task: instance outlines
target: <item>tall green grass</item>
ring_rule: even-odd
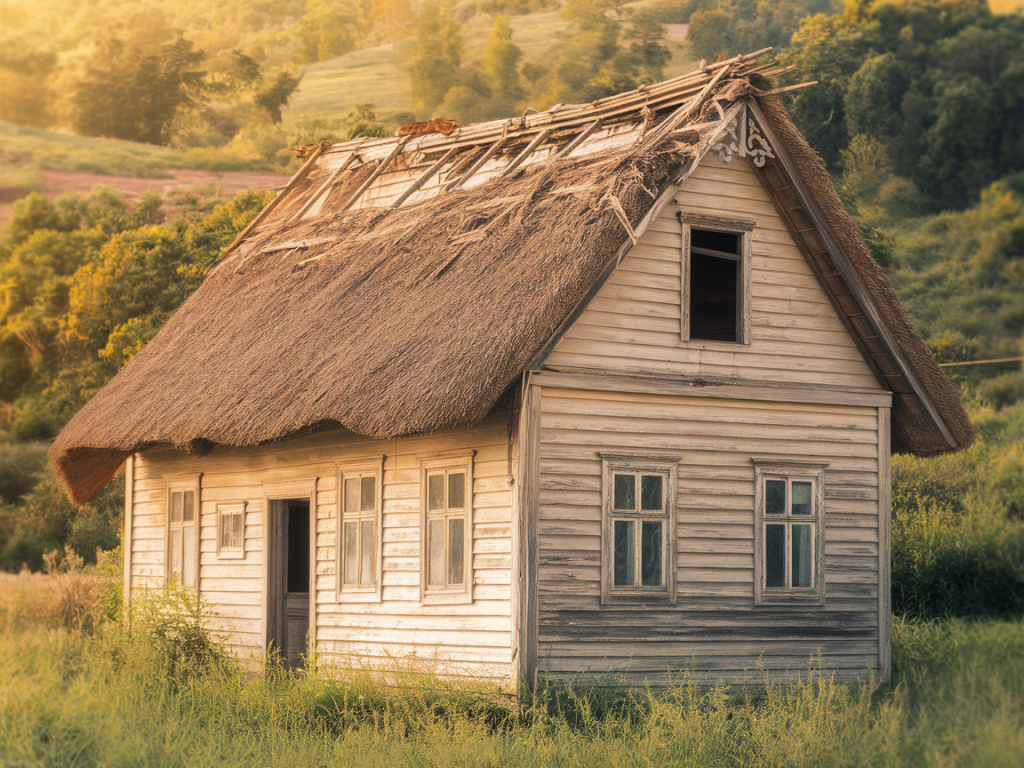
[[[805,682],[758,689],[701,688],[684,682],[665,691],[545,691],[523,703],[441,680],[393,681],[390,686],[366,677],[333,678],[326,669],[311,675],[293,675],[271,665],[267,676],[258,676],[215,650],[183,591],[157,594],[155,602],[128,621],[109,622],[92,631],[65,627],[58,616],[37,610],[37,622],[11,622],[10,603],[28,599],[15,583],[20,577],[37,597],[47,590],[42,577],[25,575],[0,584],[0,681],[0,766],[29,766],[517,766],[1016,766],[1024,763],[1024,624],[896,621],[894,636],[894,684],[837,684],[827,677],[811,676]]]

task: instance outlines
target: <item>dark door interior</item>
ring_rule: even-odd
[[[307,637],[309,629],[310,577],[310,506],[308,500],[286,500],[275,503],[272,542],[274,548],[271,587],[274,594],[272,624],[272,645],[280,651],[282,661],[292,668],[302,668],[307,650]]]

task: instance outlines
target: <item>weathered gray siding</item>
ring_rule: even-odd
[[[776,678],[804,673],[819,653],[821,666],[841,677],[865,677],[878,661],[878,416],[876,408],[568,390],[545,387],[542,395],[539,524],[539,670],[557,680],[582,675],[621,675],[623,680],[663,681],[693,667],[697,679],[738,682],[760,678],[766,669]],[[678,451],[677,535],[677,605],[601,606],[601,451],[651,449]],[[825,603],[825,607],[754,606],[754,471],[752,457],[830,462],[825,477]]]

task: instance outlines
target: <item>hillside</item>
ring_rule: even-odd
[[[413,111],[412,85],[405,68],[413,41],[411,37],[395,43],[357,51],[332,59],[303,67],[301,81],[284,114],[286,120],[311,115],[329,119],[342,116],[359,104],[370,104],[382,115],[389,116]],[[575,31],[574,26],[557,11],[546,11],[509,17],[509,23],[513,30],[512,43],[522,50],[524,60],[530,61],[541,57]],[[494,15],[478,13],[461,27],[465,48],[462,58],[467,61],[479,60],[490,33]],[[669,32],[663,42],[673,57],[664,70],[665,79],[693,71],[695,61],[684,41]],[[547,109],[551,104],[534,104],[537,110]]]

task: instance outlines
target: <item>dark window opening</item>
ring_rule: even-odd
[[[310,561],[309,554],[310,540],[309,507],[308,503],[304,504],[289,501],[287,508],[288,549],[287,554],[287,592],[308,592],[310,587]]]
[[[694,339],[737,342],[741,340],[740,303],[742,273],[741,264],[741,238],[738,234],[692,229],[690,234],[689,337]]]

